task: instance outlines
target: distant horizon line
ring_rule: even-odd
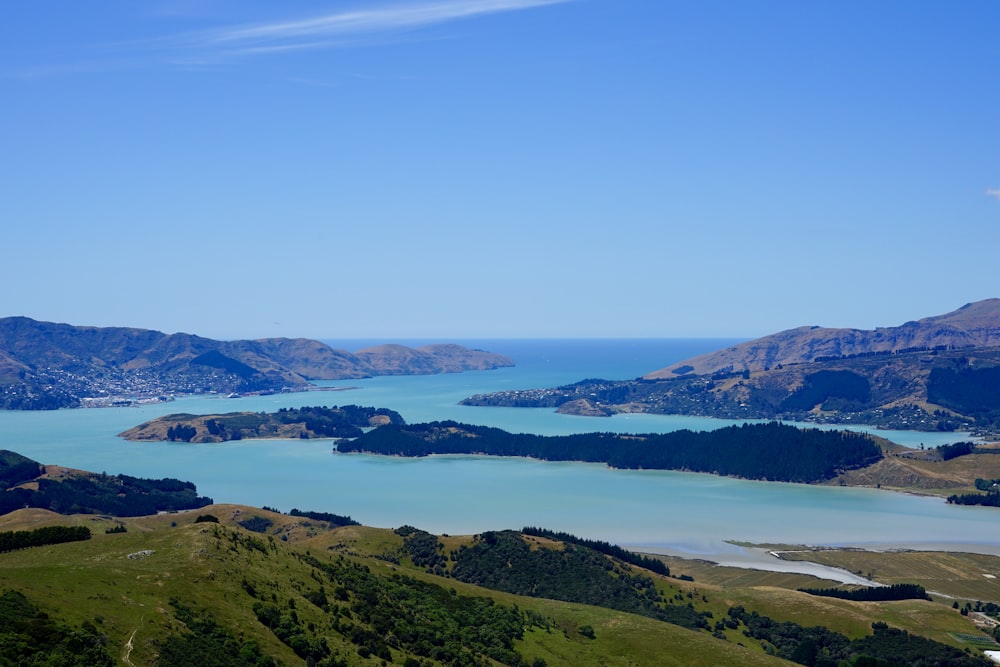
[[[453,340],[473,341],[478,340],[531,341],[581,341],[614,340],[652,341],[663,340],[751,340],[758,337],[742,336],[696,335],[675,335],[671,336],[465,336],[443,337],[407,336],[402,337],[388,338],[378,336],[320,337],[311,338],[322,342],[329,341],[441,341],[445,342]],[[252,339],[227,339],[231,340],[254,340]]]

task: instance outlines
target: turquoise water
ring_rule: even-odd
[[[359,404],[393,408],[411,422],[445,419],[492,425],[513,431],[551,434],[596,431],[642,432],[716,428],[730,422],[700,418],[624,414],[608,419],[556,415],[552,410],[461,407],[456,402],[472,393],[556,385],[590,377],[625,380],[732,341],[472,341],[465,344],[508,354],[519,362],[516,368],[451,375],[380,378],[324,383],[337,391],[240,398],[192,397],[161,405],[48,412],[0,412],[0,445],[46,463],[147,477],[174,477],[195,482],[200,492],[222,502],[345,513],[366,524],[387,527],[411,524],[434,532],[458,534],[535,525],[632,546],[647,546],[700,555],[731,551],[725,540],[819,544],[968,545],[975,550],[1000,545],[1000,512],[994,509],[950,506],[940,500],[872,490],[754,482],[687,473],[612,470],[600,465],[462,456],[409,459],[334,454],[328,441],[260,441],[201,445],[125,442],[115,434],[158,415],[176,412],[272,411],[285,406]],[[956,435],[893,433],[890,437],[910,444],[952,442]],[[350,350],[363,345],[339,344]]]

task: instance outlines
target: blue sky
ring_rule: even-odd
[[[90,325],[140,327],[221,337],[420,338],[757,336],[804,324],[873,328],[949,311],[968,302],[1000,295],[1000,3],[897,1],[448,0],[255,2],[242,0],[38,1],[0,6],[0,216],[4,232],[2,315]]]

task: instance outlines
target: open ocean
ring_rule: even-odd
[[[594,431],[665,432],[682,428],[706,430],[734,423],[706,418],[636,415],[594,418],[559,415],[548,409],[459,407],[458,401],[471,394],[510,389],[556,386],[587,378],[630,379],[692,356],[733,344],[736,340],[543,340],[396,341],[410,346],[431,342],[454,342],[511,356],[518,365],[512,368],[449,375],[390,377],[322,383],[335,391],[227,399],[211,396],[188,397],[169,403],[136,407],[65,410],[54,412],[0,412],[0,448],[16,451],[44,463],[145,477],[171,477],[193,481],[201,493],[221,502],[344,513],[367,525],[391,527],[409,524],[437,533],[461,534],[534,525],[631,546],[737,562],[744,551],[726,542],[953,548],[990,552],[1000,549],[1000,509],[948,506],[943,500],[875,490],[747,481],[693,473],[611,470],[602,465],[464,456],[409,459],[333,454],[330,441],[248,441],[205,445],[125,442],[116,434],[155,416],[178,412],[272,411],[282,407],[355,404],[396,409],[409,422],[448,419],[500,427],[511,431],[556,434]],[[961,439],[956,434],[879,432],[902,444],[932,446]],[[352,351],[384,341],[330,341],[331,345]]]

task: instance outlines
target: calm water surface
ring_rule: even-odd
[[[694,555],[725,554],[740,551],[724,541],[941,547],[959,545],[982,552],[1000,547],[1000,510],[949,506],[940,500],[874,490],[754,482],[687,473],[612,470],[600,465],[462,456],[409,459],[334,454],[328,441],[260,441],[201,445],[125,442],[116,434],[156,416],[177,412],[273,411],[281,407],[355,404],[394,408],[410,422],[449,419],[501,427],[511,431],[556,434],[596,431],[663,432],[679,429],[708,430],[734,422],[701,418],[625,414],[606,419],[557,415],[552,410],[461,407],[456,402],[473,393],[564,384],[586,378],[627,379],[733,342],[716,340],[550,341],[468,341],[466,345],[508,354],[519,363],[515,368],[451,375],[380,378],[324,383],[337,391],[240,398],[192,397],[153,406],[43,412],[0,412],[0,446],[42,461],[90,470],[150,477],[174,477],[195,482],[200,492],[222,502],[347,513],[364,524],[387,527],[411,524],[434,532],[459,534],[536,525],[631,546],[658,548]],[[955,435],[879,432],[903,444],[932,446],[961,438]],[[365,344],[349,340],[335,345],[355,351]]]

